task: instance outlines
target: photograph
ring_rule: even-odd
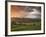
[[[24,2],[26,3],[20,2],[8,2],[7,5],[7,22],[8,20],[7,25],[7,35],[19,35],[23,34],[21,35],[26,34],[33,34],[44,33],[44,4],[42,3],[33,3],[29,2],[31,3],[28,3]]]
[[[11,31],[23,31],[27,30],[25,31],[34,30],[41,30],[41,7],[35,6],[23,6],[15,5],[11,5]]]

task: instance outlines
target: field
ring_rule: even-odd
[[[21,19],[20,18],[18,22],[17,20],[19,19],[16,19],[14,17],[14,22],[12,17],[11,27],[11,31],[25,31],[36,30],[41,30],[41,21],[42,20],[38,19],[33,20],[35,19],[27,19],[29,20],[25,19],[27,20],[23,19],[25,20]],[[21,20],[22,21],[20,21],[20,20]]]

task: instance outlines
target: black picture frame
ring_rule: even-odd
[[[5,1],[5,36],[19,36],[30,35],[36,35],[45,34],[45,3],[43,2],[33,2],[21,1]],[[44,12],[44,32],[42,33],[30,34],[25,34],[13,35],[8,35],[8,26],[7,28],[8,24],[8,22],[7,24],[8,20],[7,17],[8,19],[7,15],[8,17],[7,8],[7,3],[9,2],[15,2],[26,3],[30,3],[39,4],[43,4],[44,6],[44,10],[43,8]]]

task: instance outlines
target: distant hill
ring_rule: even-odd
[[[18,18],[12,17],[14,18],[11,18],[12,23],[13,21],[16,22],[27,22],[25,23],[30,22],[41,21],[41,19],[37,19],[25,18]]]

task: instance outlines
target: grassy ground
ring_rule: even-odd
[[[35,22],[27,23],[13,23],[15,24],[12,23],[11,27],[11,31],[23,31],[34,30],[40,30],[41,28],[41,22],[39,21],[33,21]]]

